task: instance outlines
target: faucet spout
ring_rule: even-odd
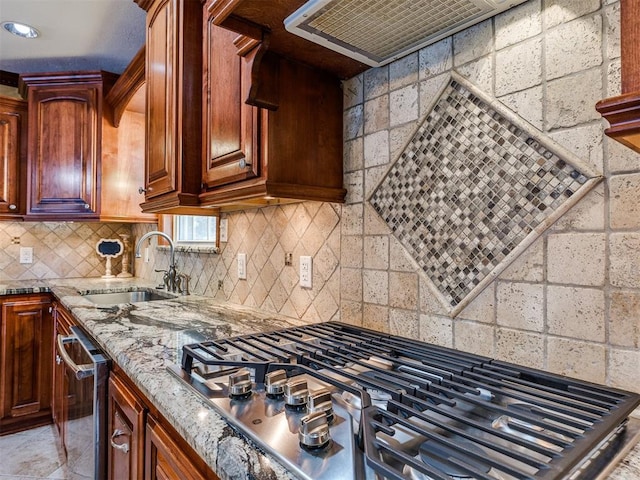
[[[168,289],[175,293],[176,289],[176,278],[177,276],[175,260],[175,246],[173,241],[170,236],[163,232],[159,231],[150,231],[140,237],[136,243],[135,250],[135,257],[140,258],[141,256],[140,249],[143,242],[154,235],[163,237],[168,241],[170,248],[170,254],[169,267],[167,272],[168,276]]]

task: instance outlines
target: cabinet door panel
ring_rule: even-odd
[[[48,299],[30,298],[3,301],[2,306],[0,364],[3,368],[0,372],[0,397],[2,401],[0,407],[0,429],[4,430],[5,424],[9,430],[20,429],[20,425],[28,426],[30,422],[39,423],[51,415],[52,369],[53,323],[48,310],[49,304]]]
[[[258,143],[257,139],[259,109],[245,103],[250,86],[250,70],[245,57],[238,55],[238,50],[234,42],[238,34],[214,25],[212,17],[206,22],[205,43],[205,89],[208,97],[205,101],[204,132],[206,143],[203,175],[205,186],[210,187],[231,183],[254,177],[259,174]]]
[[[27,112],[26,103],[17,100],[0,98],[0,213],[16,214],[23,213],[23,205],[21,195],[22,186],[21,171],[21,163],[26,160],[26,118]]]
[[[173,139],[174,123],[174,80],[175,44],[172,40],[174,36],[174,24],[176,12],[174,0],[159,1],[157,5],[148,15],[147,26],[147,108],[147,166],[146,177],[147,199],[176,190],[175,166],[176,162],[172,145],[177,139]]]
[[[98,112],[99,88],[75,87],[71,89],[46,88],[35,90],[30,97],[31,109],[29,159],[30,195],[29,214],[65,213],[90,214],[98,211],[96,176],[100,151],[99,141],[101,125],[101,119]]]

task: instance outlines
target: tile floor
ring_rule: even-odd
[[[66,467],[62,456],[58,450],[53,425],[48,425],[34,429],[5,436],[0,436],[0,480],[67,479]]]

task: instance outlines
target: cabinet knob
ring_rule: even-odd
[[[148,190],[142,187],[139,187],[138,189],[138,193],[141,194],[141,195],[146,193],[147,191]]]
[[[250,167],[252,164],[248,162],[247,162],[245,158],[242,158],[239,162],[239,166],[242,170],[243,169],[247,167]]]
[[[8,210],[16,210],[17,208],[18,207],[14,204],[10,204],[8,208],[10,209]]]
[[[85,202],[84,207],[86,210],[90,209],[90,206],[87,202],[86,204]]]
[[[125,454],[129,452],[129,444],[127,443],[119,444],[115,443],[114,439],[120,436],[127,435],[123,431],[119,429],[115,429],[112,434],[110,443],[111,443],[112,448],[119,450],[125,453]]]
[[[57,365],[61,365],[62,361],[61,357],[60,356],[56,354],[56,356],[55,360]]]

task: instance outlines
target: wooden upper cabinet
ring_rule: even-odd
[[[203,192],[200,197],[203,206],[215,206],[228,210],[277,202],[305,200],[343,202],[347,191],[343,188],[342,149],[342,91],[337,77],[269,52],[269,34],[250,26],[246,28],[247,35],[239,35],[216,25],[216,7],[221,2],[210,0],[204,6],[204,95],[203,102],[204,120]]]
[[[201,93],[202,89],[202,5],[199,0],[137,0],[138,4],[147,11],[146,32],[146,143],[145,202],[141,205],[144,212],[178,213],[197,206],[201,183],[202,133]]]
[[[5,97],[0,97],[0,217],[23,214],[25,207],[25,172],[23,168],[26,157],[27,133],[27,102]]]
[[[103,79],[110,75],[103,72],[29,74],[20,76],[21,92],[26,92],[29,108],[27,159],[27,176],[29,180],[27,191],[27,217],[92,219],[97,217],[99,210],[99,173],[100,169]]]

